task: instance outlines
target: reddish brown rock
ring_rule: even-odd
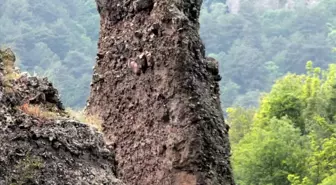
[[[219,88],[216,81],[220,80],[216,62],[205,59],[204,47],[198,34],[199,26],[198,19],[202,0],[96,0],[101,17],[101,27],[96,66],[93,73],[101,80],[93,80],[90,98],[88,102],[87,111],[92,114],[99,114],[105,122],[103,126],[106,139],[115,147],[118,164],[118,172],[123,181],[130,185],[229,185],[234,184],[231,171],[228,131],[224,121],[219,99]]]

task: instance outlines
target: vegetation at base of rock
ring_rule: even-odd
[[[36,175],[37,171],[43,168],[43,162],[39,157],[33,156],[32,156],[28,154],[24,159],[20,160],[16,166],[15,167],[15,173],[17,176],[9,181],[10,185],[23,185],[28,184],[34,182],[34,179]]]
[[[311,61],[306,64],[307,73],[302,75],[289,74],[279,79],[273,86],[270,92],[262,97],[260,107],[252,111],[248,109],[240,108],[232,108],[228,109],[229,124],[231,125],[230,135],[233,151],[233,167],[237,183],[241,185],[267,184],[282,185],[319,185],[330,184],[335,177],[336,169],[336,110],[335,106],[336,94],[336,64],[330,64],[328,70],[322,70],[319,68],[314,68]],[[240,115],[236,115],[238,111]]]
[[[26,103],[25,103],[17,108],[27,114],[36,118],[43,119],[54,119],[61,118],[61,115],[56,112],[53,112],[46,109],[43,106],[39,105],[34,105]]]
[[[103,131],[103,127],[102,126],[103,122],[101,118],[97,115],[90,115],[85,112],[85,110],[76,110],[69,108],[67,108],[66,111],[69,115],[72,118],[90,126],[95,128],[99,131],[101,132]]]

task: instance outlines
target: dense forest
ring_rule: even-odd
[[[323,0],[313,6],[308,6],[301,0],[296,0],[294,5],[289,8],[281,4],[280,0],[276,7],[271,8],[256,6],[264,0],[241,0],[239,11],[233,14],[223,0],[204,0],[200,19],[201,25],[200,34],[206,46],[207,54],[218,60],[222,78],[220,82],[222,106],[227,115],[227,122],[230,126],[230,136],[233,154],[232,158],[235,177],[238,185],[335,185],[336,179],[336,67],[334,63],[336,58],[336,0]],[[11,46],[19,57],[20,68],[31,73],[48,77],[61,92],[61,97],[67,106],[75,108],[83,108],[89,92],[92,70],[94,64],[99,30],[99,19],[94,0],[52,0],[48,1],[32,0],[1,0],[0,5],[0,46]]]
[[[259,100],[258,98],[261,93],[269,90],[274,81],[288,72],[294,72],[300,74],[304,73],[305,69],[305,63],[309,60],[313,60],[317,67],[326,68],[330,62],[334,62],[335,56],[332,52],[332,49],[335,45],[336,5],[336,1],[332,0],[327,0],[323,1],[318,5],[312,8],[308,8],[299,4],[295,9],[272,9],[260,10],[254,5],[257,1],[246,1],[241,5],[240,14],[226,14],[228,8],[222,3],[214,3],[207,7],[204,7],[201,17],[201,35],[206,45],[208,55],[212,56],[220,61],[220,71],[223,78],[221,82],[221,92],[223,105],[226,107],[233,105],[243,106],[245,107],[258,105]]]

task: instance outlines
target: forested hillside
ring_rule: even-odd
[[[222,76],[221,87],[221,96],[224,108],[232,105],[249,106],[257,106],[261,92],[268,91],[275,79],[289,72],[303,73],[305,61],[312,60],[318,66],[324,68],[335,59],[332,49],[335,44],[336,10],[336,0],[325,0],[312,8],[308,8],[299,2],[294,9],[260,9],[257,5],[259,1],[240,1],[240,9],[238,14],[230,14],[224,0],[205,0],[201,15],[201,35],[206,45],[208,55],[220,60],[220,71]],[[31,0],[2,0],[0,4],[0,23],[2,27],[0,31],[0,45],[13,47],[21,60],[20,67],[30,72],[49,76],[61,92],[62,98],[66,105],[74,107],[83,107],[88,94],[99,29],[99,18],[97,14],[94,0],[76,0],[72,1],[60,0],[43,1]],[[267,2],[259,0],[260,4]]]
[[[326,68],[330,62],[334,62],[335,56],[332,52],[332,48],[335,46],[336,4],[336,0],[325,0],[311,9],[304,6],[299,6],[294,9],[268,9],[261,11],[256,9],[254,5],[255,1],[244,1],[239,14],[224,14],[227,10],[224,3],[214,3],[204,8],[201,17],[201,34],[207,48],[207,53],[220,61],[220,71],[223,77],[221,84],[222,102],[225,107],[232,105],[239,105],[244,106],[257,105],[259,100],[258,97],[261,92],[268,91],[275,79],[289,72],[303,73],[305,64],[308,60],[312,60],[318,66]]]

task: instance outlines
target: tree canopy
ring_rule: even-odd
[[[300,74],[305,72],[304,64],[311,59],[319,67],[326,69],[329,63],[335,61],[335,56],[332,51],[335,46],[336,0],[326,0],[322,1],[317,5],[310,8],[301,5],[298,0],[296,2],[297,6],[291,9],[285,8],[270,8],[262,9],[256,5],[266,3],[260,0],[245,1],[241,0],[240,10],[238,14],[228,14],[225,3],[218,1],[214,1],[209,5],[204,7],[201,13],[201,35],[206,46],[207,50],[207,54],[219,60],[221,74],[223,78],[221,82],[221,97],[224,107],[228,107],[232,105],[245,107],[258,105],[259,101],[258,97],[264,92],[269,91],[271,86],[275,80],[289,72]]]
[[[233,150],[233,163],[235,175],[238,184],[247,185],[268,184],[281,185],[287,184],[296,185],[308,185],[327,184],[333,182],[336,170],[336,128],[335,121],[336,111],[335,107],[336,79],[336,64],[331,64],[327,70],[322,70],[319,68],[314,68],[311,61],[306,64],[307,73],[301,75],[289,74],[284,77],[279,79],[273,86],[270,92],[263,96],[261,102],[260,107],[254,110],[255,114],[251,114],[251,110],[247,110],[243,108],[228,108],[228,122],[231,126],[230,137]]]

